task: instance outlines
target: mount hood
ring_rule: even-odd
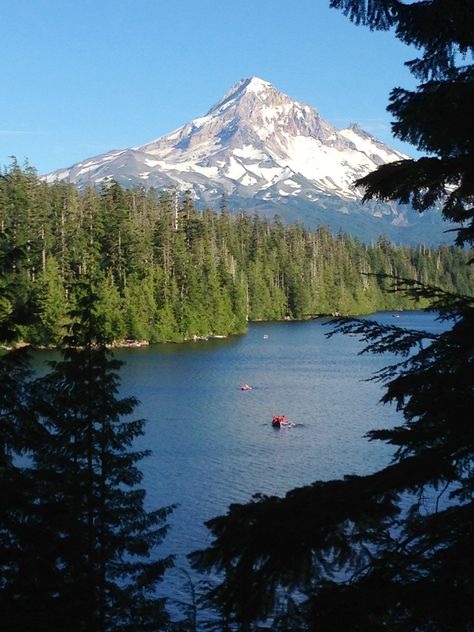
[[[100,186],[113,179],[126,187],[138,185],[160,189],[176,187],[180,191],[190,190],[199,207],[216,206],[224,193],[230,210],[258,210],[261,215],[279,214],[286,222],[298,220],[312,227],[322,223],[335,231],[341,229],[363,240],[374,239],[383,233],[396,242],[415,243],[419,241],[437,242],[442,240],[443,225],[438,213],[420,216],[408,207],[402,207],[393,203],[361,203],[363,191],[354,186],[355,180],[376,169],[379,165],[408,158],[354,124],[344,129],[338,129],[323,119],[313,107],[292,99],[261,78],[251,77],[238,82],[207,113],[174,131],[146,144],[122,150],[115,150],[80,162],[68,168],[55,171],[44,177],[48,182],[67,180],[81,187],[89,185]]]

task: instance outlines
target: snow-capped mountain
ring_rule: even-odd
[[[46,176],[47,181],[67,180],[82,186],[89,184],[99,185],[112,178],[125,186],[142,184],[160,189],[175,186],[180,190],[191,190],[200,205],[213,205],[225,192],[230,208],[257,208],[268,214],[278,213],[286,220],[300,219],[309,224],[325,223],[336,229],[340,227],[361,237],[390,232],[387,228],[410,224],[409,211],[392,205],[374,204],[362,207],[360,201],[363,193],[353,185],[356,179],[374,170],[378,165],[407,158],[355,125],[341,130],[322,119],[313,107],[293,100],[262,79],[252,77],[240,81],[205,115],[162,137],[140,146],[111,152],[82,161],[69,168],[56,171]],[[362,224],[363,230],[351,229],[352,225]],[[369,227],[375,221],[374,231]]]

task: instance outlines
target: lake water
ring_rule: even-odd
[[[351,474],[366,474],[387,465],[391,457],[391,448],[380,442],[369,442],[363,437],[370,429],[389,426],[400,420],[400,415],[392,408],[378,403],[382,393],[381,385],[367,380],[377,370],[394,359],[389,356],[358,355],[363,346],[357,337],[340,335],[327,340],[325,335],[330,329],[323,320],[251,324],[246,335],[224,339],[174,345],[154,345],[147,348],[121,350],[115,355],[126,363],[121,370],[122,394],[135,396],[141,401],[135,416],[147,418],[146,433],[137,446],[152,449],[153,456],[142,461],[148,508],[179,503],[170,520],[171,527],[160,553],[177,553],[177,567],[186,567],[186,554],[207,544],[209,537],[204,521],[225,512],[230,503],[247,501],[257,492],[282,495],[294,487]],[[373,319],[410,328],[440,331],[443,327],[432,315],[419,312],[405,312],[395,319],[392,313],[376,314]],[[299,425],[275,431],[270,425],[274,414],[283,414]],[[179,596],[180,573],[172,572],[163,588],[166,593]],[[250,391],[239,390],[242,383],[253,385]]]
[[[363,346],[357,337],[340,335],[327,340],[326,334],[330,329],[324,320],[251,324],[245,336],[177,345],[155,345],[148,348],[121,350],[117,355],[125,364],[121,373],[124,393],[134,395],[141,401],[138,414],[148,420],[142,444],[153,451],[153,456],[142,462],[150,508],[173,503],[179,504],[171,519],[171,528],[162,551],[178,554],[177,566],[185,566],[185,554],[206,544],[210,540],[204,522],[211,517],[224,513],[231,502],[247,502],[255,492],[283,495],[294,487],[351,474],[366,474],[387,465],[391,457],[391,448],[380,442],[369,442],[363,437],[369,429],[390,426],[401,419],[393,407],[379,405],[382,389],[381,384],[365,381],[377,370],[390,362],[390,356],[358,355]],[[405,312],[395,319],[392,313],[378,314],[370,318],[404,327],[439,331],[444,327],[432,315],[419,312]],[[281,413],[299,425],[292,428],[276,430],[271,427],[271,417]],[[251,384],[251,391],[240,391],[242,383]],[[168,579],[175,591],[174,579]]]

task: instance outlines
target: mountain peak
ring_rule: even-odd
[[[218,204],[224,192],[231,208],[258,209],[267,214],[279,213],[286,220],[300,219],[309,225],[325,224],[336,230],[342,228],[363,239],[368,235],[397,234],[399,230],[417,231],[418,216],[411,210],[397,207],[391,203],[361,206],[362,191],[353,184],[378,166],[407,157],[379,140],[354,123],[346,129],[338,129],[322,118],[313,106],[294,99],[259,77],[252,76],[239,80],[208,112],[167,134],[145,144],[92,157],[46,176],[47,181],[68,180],[82,186],[103,186],[112,179],[127,187],[138,185],[158,189],[190,190],[202,208]]]
[[[355,181],[380,165],[404,157],[354,124],[346,130],[338,129],[322,118],[313,107],[293,99],[260,77],[252,76],[240,80],[210,109],[207,115],[197,118],[168,134],[146,144],[94,157],[47,176],[48,180],[68,179],[81,185],[105,183],[111,177],[128,187],[138,183],[150,187],[161,188],[175,186],[182,190],[191,189],[196,197],[205,203],[213,203],[223,192],[239,204],[263,205],[267,208],[326,207],[328,200],[337,199],[338,208],[343,209],[347,203],[358,203],[363,193],[354,186]]]
[[[232,105],[246,98],[246,96],[273,93],[277,94],[278,92],[272,84],[255,76],[253,76],[248,78],[242,79],[231,88],[226,93],[209,111],[207,115],[213,115],[222,113]]]
[[[258,94],[258,93],[266,90],[271,89],[275,90],[274,86],[270,83],[256,76],[254,76],[241,80],[242,86],[247,90]]]
[[[237,82],[226,94],[229,95],[233,94],[238,95],[245,93],[253,93],[258,94],[262,92],[271,91],[276,91],[276,89],[271,83],[260,78],[256,76],[252,76],[250,77],[244,78]]]
[[[347,129],[349,129],[355,132],[359,133],[361,132],[366,133],[368,133],[364,131],[358,123],[350,123]]]

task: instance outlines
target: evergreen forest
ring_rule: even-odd
[[[416,301],[396,289],[388,293],[389,278],[407,278],[466,294],[472,286],[472,271],[466,264],[468,252],[453,246],[411,248],[393,245],[383,238],[366,245],[342,233],[334,236],[323,227],[311,232],[300,225],[284,225],[278,216],[272,221],[243,213],[230,215],[224,198],[218,210],[197,211],[189,193],[137,188],[128,191],[112,180],[97,190],[92,187],[82,191],[64,181],[49,184],[39,178],[32,167],[14,162],[0,175],[0,258],[6,263],[13,252],[21,253],[14,266],[3,265],[0,315],[16,325],[19,339],[35,345],[59,345],[69,326],[76,306],[84,294],[84,282],[96,297],[95,308],[102,338],[109,343],[121,341],[182,341],[214,335],[226,335],[245,332],[247,321],[309,318],[320,315],[349,315],[424,307],[423,299]]]
[[[359,335],[368,353],[390,354],[389,363],[372,377],[383,386],[382,403],[393,404],[401,414],[400,422],[370,431],[367,439],[387,443],[395,450],[390,464],[376,472],[315,483],[291,490],[284,497],[256,495],[250,503],[231,505],[226,513],[207,522],[213,538],[212,544],[192,556],[196,568],[219,578],[207,596],[227,622],[221,629],[243,632],[473,632],[474,628],[474,427],[471,419],[474,406],[474,302],[471,290],[455,293],[422,283],[408,274],[406,280],[394,279],[394,290],[430,301],[430,308],[447,327],[437,335],[352,317],[336,319],[330,333]],[[417,56],[404,63],[417,81],[415,89],[393,88],[387,109],[395,117],[391,128],[396,137],[415,146],[423,157],[385,164],[356,182],[365,189],[365,198],[409,203],[420,213],[438,205],[445,218],[457,223],[456,244],[474,245],[474,131],[471,105],[474,94],[474,5],[472,0],[429,0],[405,2],[401,0],[330,0],[330,6],[342,12],[355,24],[377,31],[390,31]]]
[[[85,291],[77,304],[61,360],[52,362],[46,375],[39,377],[32,373],[28,348],[14,349],[0,356],[0,577],[0,606],[2,630],[14,632],[69,630],[73,632],[129,632],[165,629],[169,621],[164,599],[157,596],[156,587],[167,569],[173,565],[173,556],[159,559],[152,555],[167,533],[167,517],[174,507],[163,507],[149,512],[145,507],[145,490],[140,488],[142,477],[140,462],[150,452],[134,450],[134,442],[144,431],[144,419],[129,419],[137,404],[135,397],[118,397],[120,382],[118,371],[122,363],[112,357],[103,340],[101,318],[94,310],[95,294]],[[8,332],[8,317],[0,321],[1,334],[14,341],[14,327]],[[19,253],[10,253],[9,266],[17,265]]]
[[[388,108],[394,117],[393,133],[427,155],[384,165],[358,181],[367,199],[394,200],[423,212],[436,205],[448,220],[457,224],[456,246],[407,248],[382,239],[365,245],[342,233],[334,237],[323,226],[316,231],[244,214],[230,215],[224,198],[219,209],[197,212],[189,193],[123,188],[113,181],[82,191],[65,182],[47,183],[29,166],[20,167],[15,160],[0,176],[0,344],[15,345],[18,341],[64,347],[46,375],[34,376],[26,347],[0,352],[0,607],[2,629],[11,632],[67,630],[74,632],[386,632],[472,632],[474,628],[474,423],[474,313],[472,253],[474,242],[474,130],[471,104],[474,96],[473,1],[330,0],[330,4],[356,24],[380,31],[393,30],[399,40],[417,50],[419,57],[405,63],[419,83],[413,91],[393,88]],[[248,320],[301,319],[330,314],[337,316],[328,335],[358,335],[368,353],[390,354],[389,363],[372,377],[382,385],[382,402],[395,405],[401,416],[398,424],[369,431],[367,438],[393,447],[393,460],[381,470],[312,483],[289,491],[284,497],[259,495],[208,521],[209,542],[189,556],[192,568],[206,577],[195,586],[188,576],[191,599],[183,620],[172,622],[158,585],[175,562],[172,555],[159,559],[159,545],[166,536],[171,506],[148,509],[139,463],[148,453],[133,446],[145,430],[142,419],[131,419],[138,401],[120,397],[119,364],[106,345],[122,341],[178,341],[244,332]],[[438,335],[355,317],[368,311],[430,308],[448,326]],[[216,616],[204,622],[200,616],[202,607]]]

